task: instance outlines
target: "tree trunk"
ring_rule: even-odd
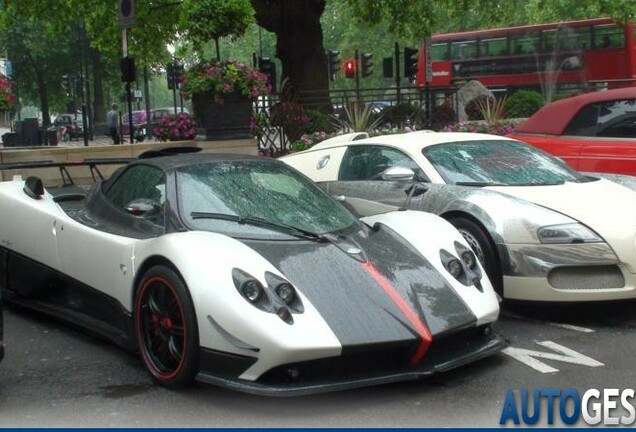
[[[34,59],[30,52],[27,52],[27,57],[33,68],[36,78],[38,93],[40,101],[40,107],[42,115],[42,126],[46,128],[51,125],[48,96],[45,77],[43,71],[39,68],[37,63]]]
[[[91,47],[89,56],[92,62],[93,82],[94,80],[93,97],[93,125],[106,122],[106,106],[104,102],[103,83],[103,65],[101,57],[101,53]]]
[[[325,8],[326,0],[250,0],[256,12],[256,19],[259,25],[277,35],[276,55],[282,63],[282,79],[288,78],[298,96],[298,101],[310,108],[315,108],[330,112],[331,106],[329,95],[329,83],[327,69],[327,58],[323,44],[323,35],[320,22],[320,18]]]

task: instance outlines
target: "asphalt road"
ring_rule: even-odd
[[[510,340],[513,349],[464,368],[423,381],[396,384],[328,394],[290,398],[270,398],[247,395],[209,386],[198,386],[179,392],[166,390],[153,384],[138,357],[62,323],[33,312],[9,306],[5,308],[5,327],[6,357],[0,365],[0,427],[334,427],[497,427],[507,389],[574,388],[581,394],[590,388],[635,388],[636,382],[633,360],[636,343],[636,302],[619,304],[590,306],[531,307],[527,305],[506,306],[496,329]],[[514,357],[523,357],[521,348],[542,353],[527,360],[534,368]]]

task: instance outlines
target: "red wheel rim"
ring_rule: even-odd
[[[182,305],[172,284],[161,277],[153,277],[146,281],[140,290],[136,306],[137,320],[137,337],[141,353],[152,374],[160,380],[169,380],[175,377],[181,370],[184,364],[187,341],[187,333]]]

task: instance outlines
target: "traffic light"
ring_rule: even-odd
[[[335,50],[328,50],[328,72],[330,80],[333,81],[335,80],[335,76],[340,68],[340,61],[339,56],[340,52]]]
[[[258,67],[259,71],[267,76],[272,89],[272,93],[276,91],[276,72],[275,63],[268,57],[258,57]]]
[[[362,77],[367,77],[373,74],[373,71],[372,69],[373,63],[372,64],[373,54],[369,53],[362,53],[361,56],[361,73]]]
[[[135,62],[133,57],[126,56],[121,59],[121,76],[122,82],[126,83],[130,83],[136,81],[136,71]]]
[[[356,65],[355,60],[350,59],[345,61],[344,65],[345,75],[346,78],[355,78],[356,70]]]
[[[166,67],[166,71],[167,85],[169,90],[173,90],[176,89],[175,84],[174,63],[168,63]]]
[[[418,54],[418,49],[406,47],[404,49],[404,76],[410,78],[417,76],[418,59],[417,57],[413,58]]]
[[[166,65],[166,74],[168,89],[174,90],[179,88],[180,81],[183,74],[184,69],[183,65],[174,62]]]
[[[385,57],[387,58],[383,58],[383,77],[386,78],[392,78],[393,76],[393,58],[391,57]]]
[[[72,81],[70,76],[68,75],[62,75],[62,82],[61,84],[64,91],[67,95],[71,95],[72,85]]]
[[[83,94],[84,89],[82,79],[79,77],[74,77],[73,82],[73,94],[79,97],[81,97]]]
[[[183,64],[175,63],[173,67],[173,71],[175,87],[178,88],[180,87],[181,78],[182,78],[184,72],[184,68]]]

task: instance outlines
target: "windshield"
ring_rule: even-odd
[[[310,181],[283,164],[267,163],[259,161],[232,161],[197,165],[182,168],[177,174],[180,214],[187,224],[196,229],[212,231],[238,237],[279,239],[294,237],[289,234],[266,224],[243,223],[243,218],[258,219],[316,234],[322,234],[341,230],[354,224],[357,219],[339,204]],[[218,214],[237,217],[219,217]]]
[[[518,186],[525,185],[550,185],[561,184],[565,182],[578,182],[585,181],[585,177],[571,169],[560,160],[524,143],[510,140],[470,140],[472,141],[455,142],[440,144],[424,148],[422,152],[448,184],[473,185],[477,186],[500,185]]]

